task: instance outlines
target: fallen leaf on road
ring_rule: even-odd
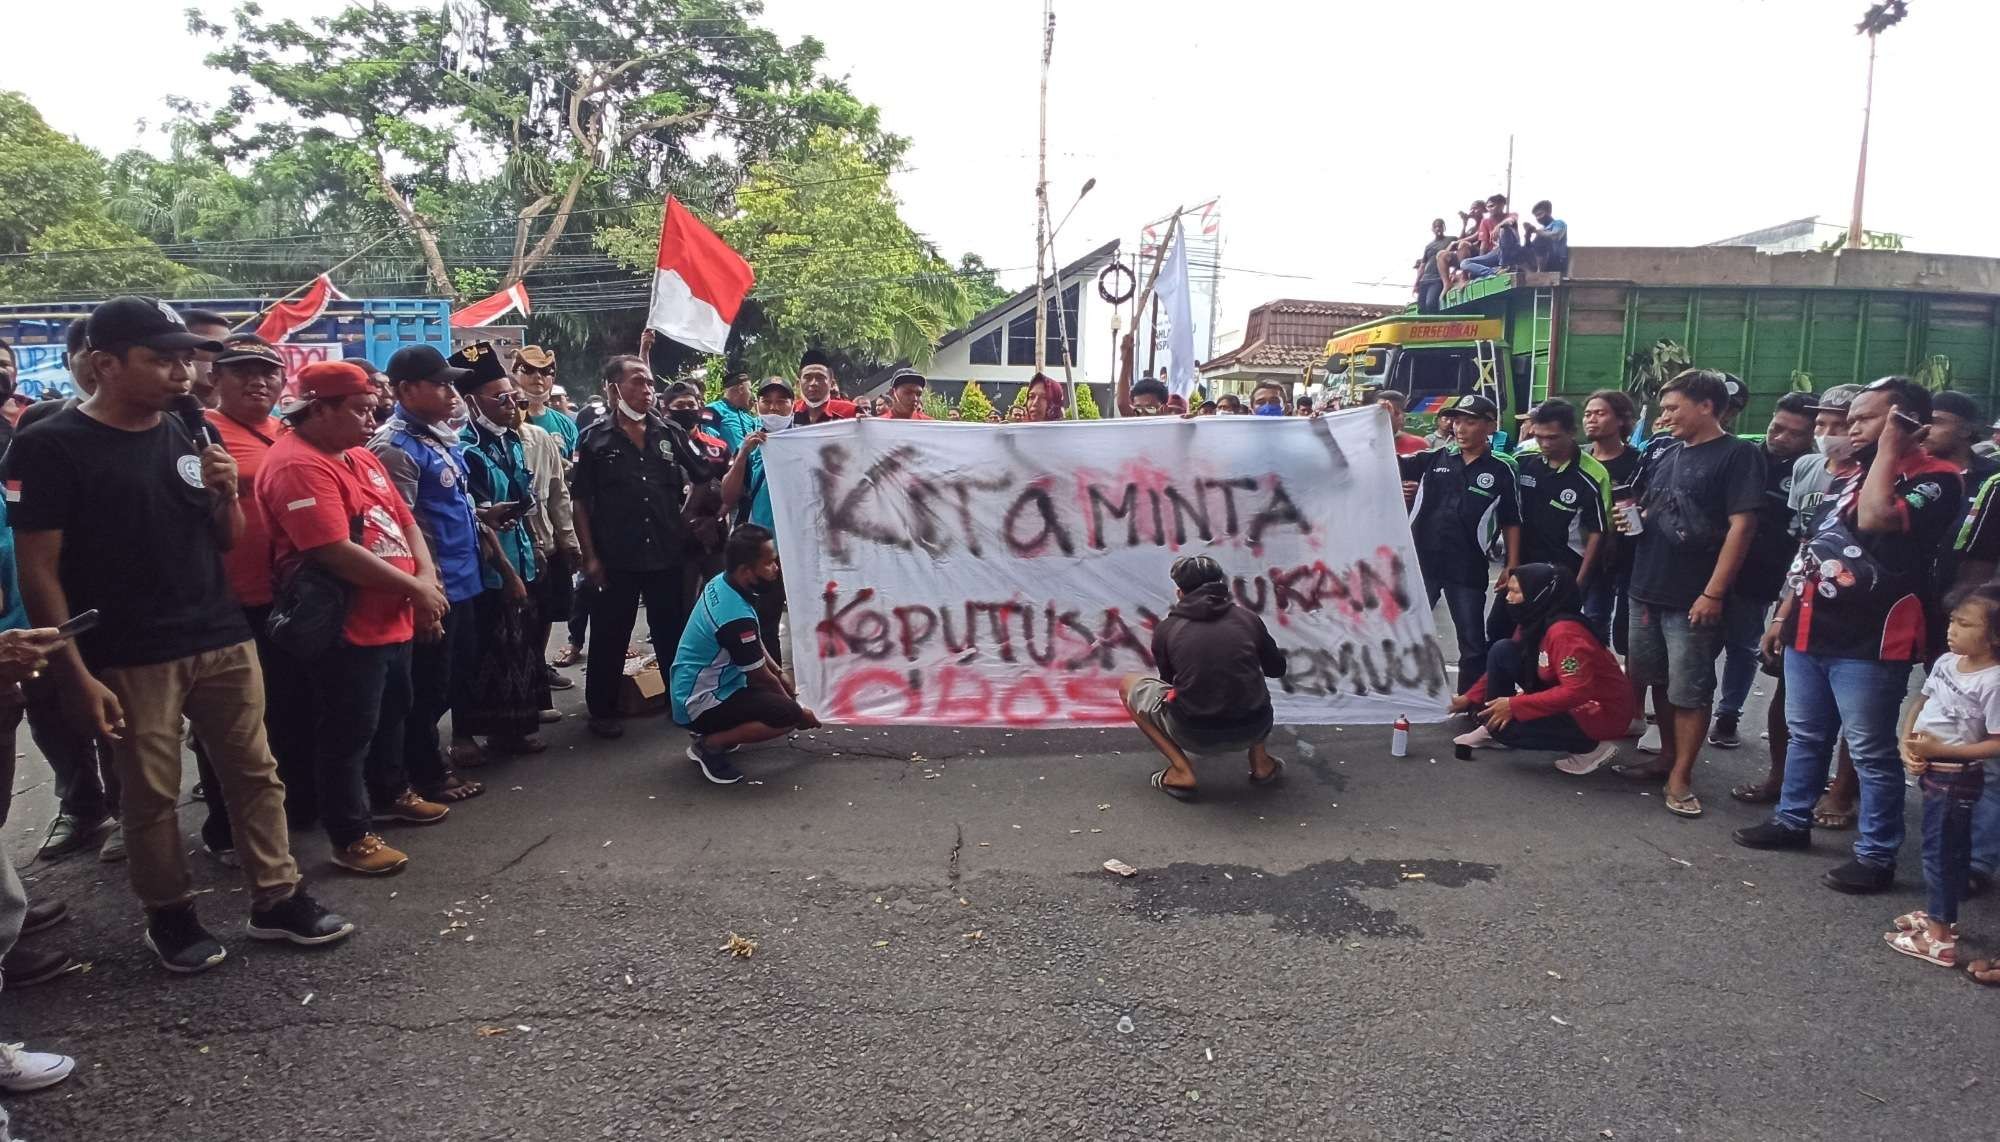
[[[962,934],[962,939],[970,941],[979,941],[984,939],[984,934],[983,930],[978,930]]]
[[[880,948],[889,946],[890,941],[886,940],[876,940],[872,946],[876,948]]]
[[[728,934],[727,941],[717,949],[738,958],[748,958],[753,956],[759,945],[756,940],[740,936],[732,931]]]
[[[482,1037],[494,1037],[504,1035],[508,1033],[509,1029],[505,1027],[495,1026],[484,1026],[477,1029],[476,1034]]]

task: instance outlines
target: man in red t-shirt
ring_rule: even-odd
[[[808,349],[802,357],[799,377],[798,402],[793,419],[795,425],[806,425],[856,417],[855,403],[833,397],[834,379],[829,359],[818,349]]]
[[[887,415],[888,419],[927,420],[933,419],[922,411],[922,399],[927,388],[927,379],[913,370],[903,369],[891,378],[889,393],[889,409]]]
[[[299,371],[297,396],[280,409],[291,432],[271,447],[259,478],[259,506],[268,524],[280,581],[312,564],[346,585],[347,609],[340,638],[308,663],[315,708],[314,748],[320,816],[333,845],[335,865],[364,875],[397,872],[408,860],[372,831],[372,816],[425,824],[445,817],[447,807],[423,800],[410,789],[402,761],[404,722],[411,701],[410,644],[417,626],[435,631],[448,607],[429,553],[411,513],[380,461],[367,448],[379,399],[367,372],[353,362],[317,362]]]
[[[1405,431],[1405,422],[1407,395],[1399,391],[1384,388],[1368,390],[1367,403],[1379,404],[1387,408],[1397,456],[1405,456],[1427,450],[1428,444],[1424,438]]]

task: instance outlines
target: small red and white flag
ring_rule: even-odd
[[[280,302],[267,313],[255,331],[257,335],[274,344],[282,342],[294,333],[317,321],[324,313],[329,303],[334,300],[346,300],[347,296],[336,289],[326,273],[316,277],[304,293],[295,298]]]
[[[473,328],[487,326],[510,312],[517,310],[525,317],[532,314],[530,298],[524,282],[517,282],[505,290],[457,311],[452,314],[450,324],[456,328]]]
[[[666,203],[647,323],[648,327],[686,345],[713,354],[724,354],[729,331],[755,278],[747,262],[689,212],[676,198],[670,196]]]

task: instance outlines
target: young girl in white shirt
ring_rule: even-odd
[[[1884,938],[1895,951],[1945,967],[1956,967],[1958,905],[1965,895],[1970,855],[1972,813],[1982,793],[1986,760],[2000,758],[2000,589],[1982,586],[1951,612],[1946,640],[1948,649],[1933,666],[1919,698],[1904,721],[1901,751],[1907,771],[1919,777],[1923,801],[1923,865],[1929,888],[1928,908],[1900,915]]]

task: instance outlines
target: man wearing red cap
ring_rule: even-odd
[[[404,724],[411,702],[410,649],[417,625],[435,632],[449,606],[414,518],[383,465],[367,447],[379,398],[367,371],[349,361],[311,363],[297,374],[297,396],[280,407],[280,416],[292,430],[271,447],[259,478],[259,506],[267,518],[280,587],[280,611],[294,576],[327,575],[344,587],[346,606],[340,630],[327,647],[292,647],[306,662],[314,695],[314,762],[320,815],[333,846],[333,862],[343,869],[369,875],[398,871],[408,857],[383,843],[372,827],[373,815],[419,824],[439,821],[448,810],[413,793],[403,764]]]

